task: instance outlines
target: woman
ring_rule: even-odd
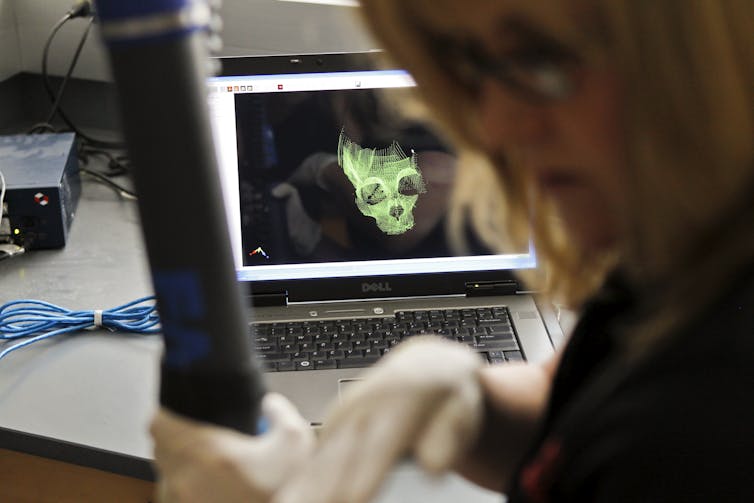
[[[507,493],[511,502],[584,501],[751,501],[754,497],[754,406],[750,398],[754,382],[754,4],[749,0],[567,0],[536,2],[529,0],[361,0],[364,15],[397,63],[412,71],[430,111],[458,145],[476,160],[475,186],[494,187],[513,237],[532,227],[539,255],[546,263],[548,293],[580,310],[580,320],[562,355],[544,365],[483,367],[464,349],[431,340],[411,341],[371,370],[371,377],[335,410],[313,453],[305,429],[290,426],[297,416],[284,405],[271,407],[272,416],[288,418],[267,437],[231,440],[228,432],[187,422],[161,412],[154,425],[157,461],[170,494],[191,497],[233,468],[226,501],[257,492],[259,501],[369,501],[389,466],[408,453],[432,472],[453,469],[483,485]],[[275,476],[262,476],[261,463],[236,451],[259,452],[277,437],[279,444],[297,448],[274,458]],[[195,449],[180,449],[170,435],[184,431],[203,438]],[[211,474],[200,483],[186,483],[193,468]],[[482,229],[490,218],[477,210]],[[480,183],[479,171],[487,173],[489,183]]]

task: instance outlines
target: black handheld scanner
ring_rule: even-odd
[[[186,416],[255,434],[264,387],[250,351],[245,317],[234,267],[206,99],[209,62],[207,44],[213,11],[204,0],[157,0],[149,1],[97,0],[96,8],[117,88],[126,143],[133,165],[141,220],[165,342],[161,371],[160,404]]]

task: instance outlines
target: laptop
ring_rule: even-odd
[[[470,228],[466,230],[469,253],[457,254],[447,232],[448,201],[459,170],[454,151],[430,126],[401,112],[399,97],[415,84],[408,73],[398,68],[375,67],[376,53],[220,58],[223,72],[209,80],[209,101],[237,277],[249,302],[250,332],[256,357],[264,364],[267,386],[288,396],[313,426],[321,425],[328,404],[348,387],[358,385],[360,373],[403,340],[416,335],[433,334],[470,345],[493,365],[522,360],[537,362],[547,358],[562,341],[562,332],[552,312],[537,303],[514,279],[515,270],[536,267],[536,256],[531,246],[502,255],[486,248]]]

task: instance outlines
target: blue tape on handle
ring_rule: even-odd
[[[98,0],[97,5],[98,16],[101,26],[101,32],[106,43],[110,46],[118,47],[157,42],[178,38],[200,31],[207,30],[211,21],[212,12],[206,0],[141,0],[134,2],[118,0]]]
[[[195,0],[96,0],[96,10],[100,19],[104,22],[134,18],[145,17],[168,12],[176,12],[196,2]]]
[[[202,323],[206,315],[205,304],[198,276],[194,272],[180,271],[159,272],[155,271],[153,275],[156,294],[158,299],[162,328],[165,335],[165,345],[164,364],[169,367],[176,368],[186,368],[194,363],[207,357],[211,349],[211,343],[209,335],[203,330]]]
[[[258,435],[261,435],[267,432],[269,428],[269,422],[265,416],[260,416],[257,422],[257,427],[256,431]]]

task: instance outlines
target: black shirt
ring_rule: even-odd
[[[613,277],[587,307],[566,348],[556,374],[540,437],[515,473],[508,503],[585,502],[733,502],[754,501],[754,275],[749,274],[704,313],[700,313],[663,347],[632,366],[619,357],[618,337],[631,337],[617,328],[628,326],[637,309],[635,296]]]

